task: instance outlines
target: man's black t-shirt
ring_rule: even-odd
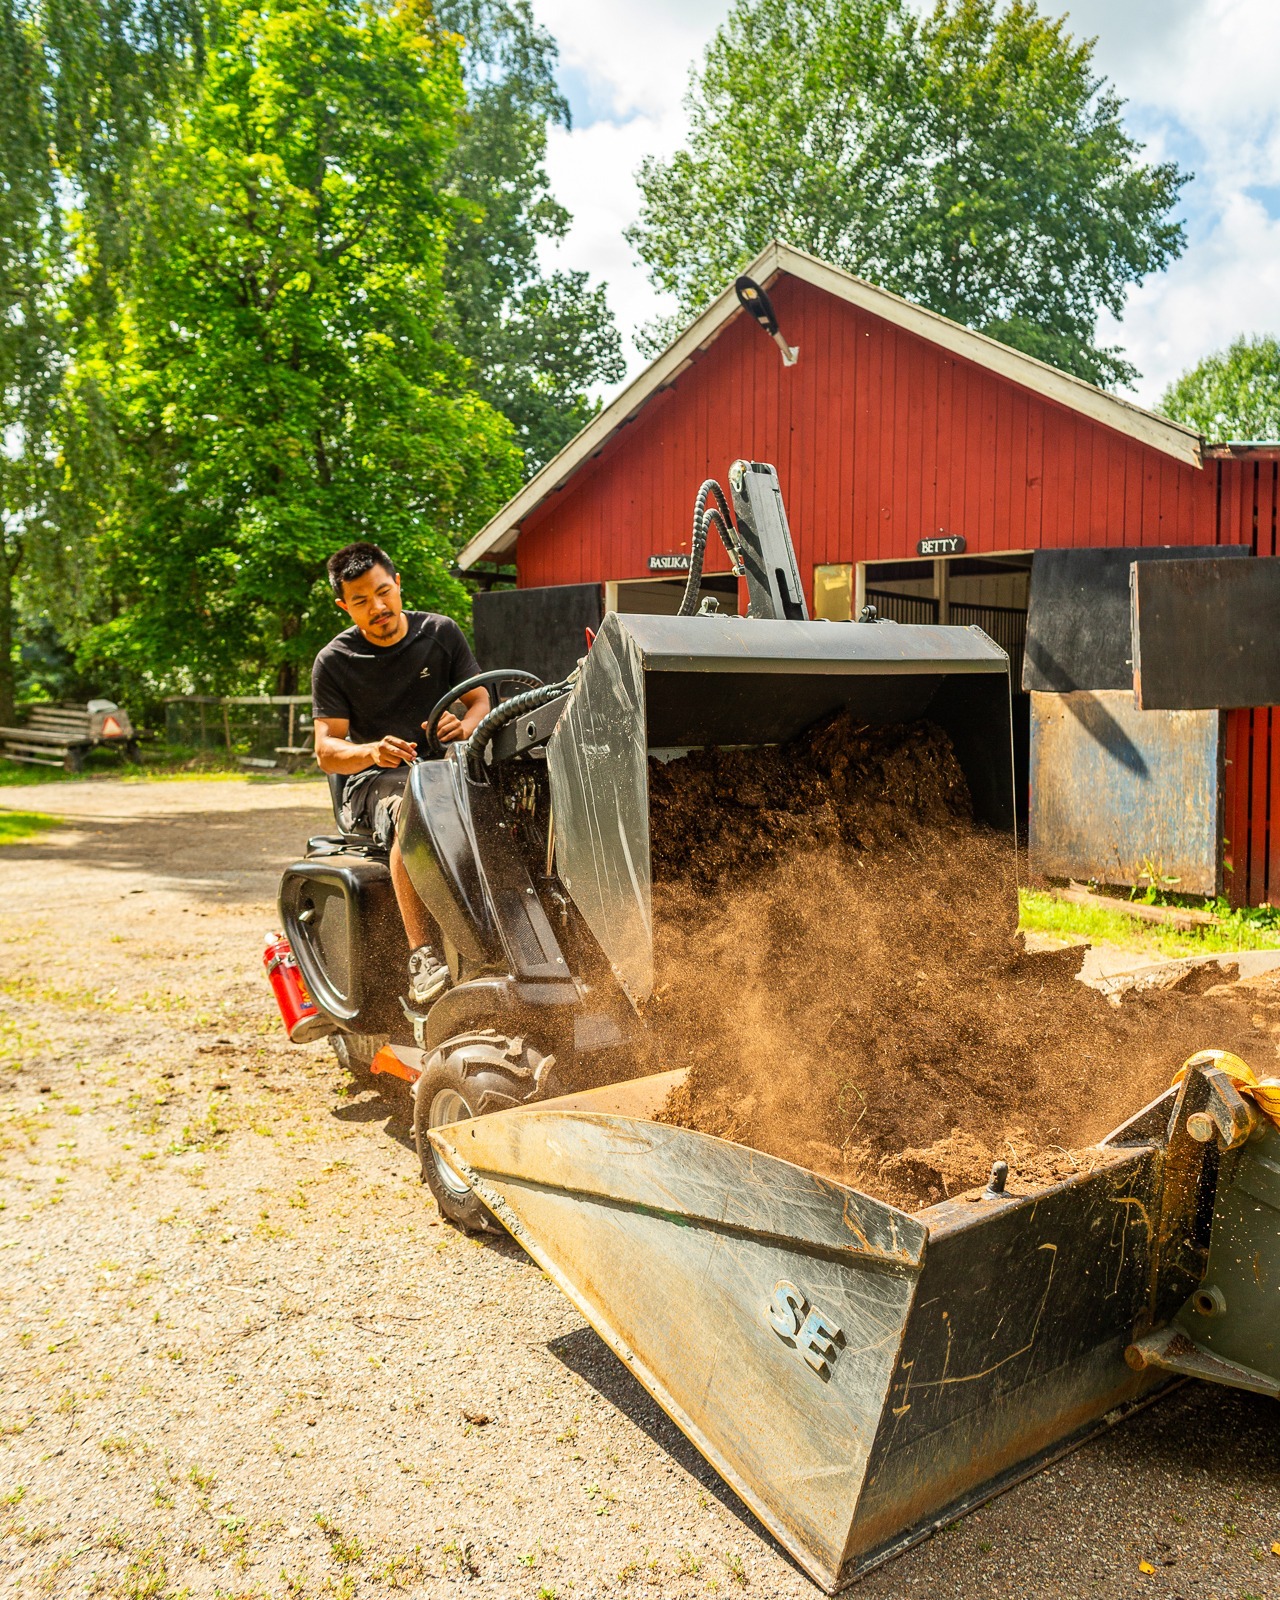
[[[408,629],[403,639],[387,648],[368,643],[355,626],[341,633],[317,654],[312,673],[313,715],[348,721],[350,739],[357,743],[373,743],[390,733],[417,745],[420,756],[428,754],[422,725],[438,700],[450,689],[480,670],[462,631],[451,619],[434,613],[407,611]]]

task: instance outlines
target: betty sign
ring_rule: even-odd
[[[923,538],[917,542],[917,552],[918,556],[941,557],[963,554],[966,548],[965,536],[953,536],[941,535],[933,538]]]

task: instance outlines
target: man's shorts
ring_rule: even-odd
[[[341,826],[345,833],[371,833],[381,849],[389,849],[395,834],[396,823],[408,776],[408,769],[404,767],[388,769],[375,767],[349,777],[344,788],[340,809]]]

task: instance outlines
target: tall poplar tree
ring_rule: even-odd
[[[0,0],[0,495],[0,724],[13,725],[15,692],[14,625],[16,585],[22,566],[46,528],[52,481],[51,429],[61,370],[58,318],[61,228],[53,161],[46,64],[38,25],[12,0]]]

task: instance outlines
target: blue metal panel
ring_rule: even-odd
[[[1224,718],[1220,711],[1140,711],[1128,690],[1031,694],[1030,789],[1030,862],[1032,873],[1048,877],[1089,879],[1118,884],[1135,884],[1153,871],[1181,893],[1214,895],[1222,891],[1221,822]]]

